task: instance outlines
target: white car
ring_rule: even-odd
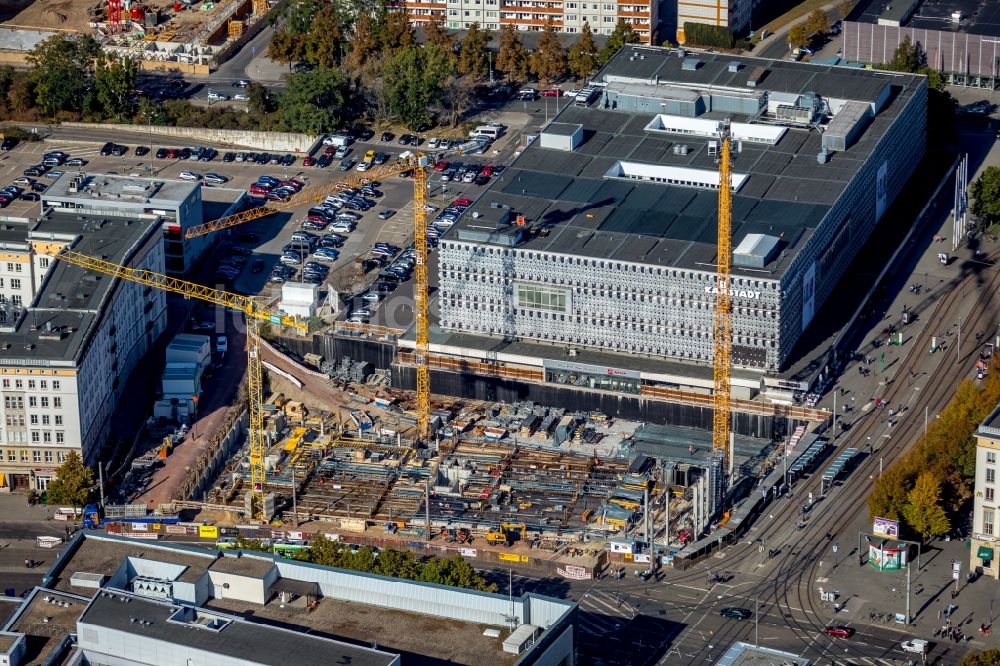
[[[338,221],[329,227],[329,231],[340,233],[349,233],[353,231],[355,227],[354,223],[350,223],[345,221]]]
[[[249,101],[249,96],[245,93],[235,93],[232,99],[235,101]]]
[[[199,174],[189,171],[184,170],[179,175],[180,179],[191,181],[197,181],[201,180],[201,176]]]
[[[439,148],[440,143],[440,139],[436,137],[432,137],[428,142],[427,147],[433,149]]]
[[[900,646],[904,652],[919,654],[924,654],[928,651],[929,645],[929,641],[922,639],[913,639],[911,640],[903,641]]]
[[[568,98],[574,98],[578,96],[579,90],[575,89],[564,91],[563,97]]]
[[[356,171],[363,172],[367,171],[372,165],[368,162],[362,162],[357,165],[356,170]]]
[[[222,354],[226,353],[228,350],[228,340],[226,336],[219,336],[216,340],[216,352]]]
[[[21,176],[12,182],[16,185],[31,186],[34,182],[34,180],[30,178]]]

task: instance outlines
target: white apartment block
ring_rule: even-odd
[[[25,250],[20,256],[20,272],[35,285],[34,294],[20,294],[26,306],[0,322],[0,489],[45,489],[69,451],[78,451],[89,465],[95,464],[130,373],[166,327],[166,295],[160,290],[110,278],[53,260],[48,256],[65,246],[109,261],[163,272],[165,261],[161,216],[112,217],[92,216],[58,209],[46,211],[40,220],[17,231],[5,230],[12,236],[19,233]],[[5,286],[1,293],[12,298],[10,276],[19,273],[4,261],[0,263]],[[6,253],[16,241],[10,237]]]
[[[630,23],[643,44],[651,44],[657,23],[657,3],[652,0],[645,2],[633,0],[629,2],[587,2],[563,0],[552,1],[540,0],[399,0],[395,5],[396,9],[407,13],[411,21],[416,25],[428,21],[436,14],[445,15],[447,29],[464,29],[477,22],[481,28],[497,32],[505,25],[514,25],[519,31],[536,32],[543,30],[547,20],[551,18],[557,31],[571,34],[580,32],[586,21],[596,35],[610,35],[620,19]]]
[[[698,23],[729,28],[735,32],[737,36],[742,36],[750,29],[753,0],[677,0],[677,41],[682,44],[686,41],[683,29],[684,22]]]
[[[998,457],[1000,457],[1000,406],[998,406],[976,430],[976,459],[974,493],[974,510],[972,536],[970,552],[970,572],[981,568],[983,574],[995,578],[1000,578],[1000,568],[997,564],[997,551],[1000,547],[998,542],[997,517],[999,502],[997,496]]]
[[[202,188],[199,183],[177,180],[117,176],[110,174],[89,174],[68,172],[53,183],[41,196],[42,210],[49,208],[67,210],[88,215],[109,217],[134,216],[159,216],[162,220],[161,224],[166,262],[165,269],[169,274],[178,275],[185,274],[213,242],[212,235],[206,235],[188,239],[183,235],[190,227],[202,224],[204,218]]]

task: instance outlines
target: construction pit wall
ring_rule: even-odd
[[[633,558],[622,550],[609,550],[608,543],[637,543],[647,541],[646,516],[664,560],[691,539],[696,517],[691,515],[694,488],[705,475],[702,465],[672,462],[661,465],[643,455],[605,457],[538,446],[529,429],[547,420],[536,415],[521,418],[523,443],[494,440],[504,429],[496,409],[459,414],[449,420],[449,435],[427,449],[420,449],[362,409],[344,409],[340,415],[312,414],[300,403],[283,400],[280,395],[268,399],[266,432],[273,443],[267,455],[268,479],[266,488],[283,523],[339,536],[364,545],[407,547],[417,553],[458,549],[465,556],[487,544],[498,560],[527,562],[542,551],[546,560],[559,553],[599,555],[605,561],[631,562]],[[202,510],[200,517],[234,524],[245,511],[245,450],[241,450],[224,468],[203,502],[181,502],[182,507]],[[552,432],[565,431],[565,443],[583,439],[595,426],[621,427],[598,413],[583,419],[561,415]],[[669,488],[671,539],[669,549],[662,544],[663,502]],[[509,532],[509,546],[490,538],[503,524]]]
[[[128,20],[123,22],[126,29],[115,33],[110,32],[107,25],[94,23],[102,39],[102,45],[107,53],[119,57],[135,58],[143,71],[164,71],[198,75],[207,75],[257,34],[265,25],[264,19],[269,8],[266,0],[236,0],[223,5],[216,3],[213,8],[215,14],[197,33],[192,26],[182,32],[171,29],[170,22],[160,26],[148,13],[144,22]],[[201,3],[204,8],[212,3]],[[194,12],[193,5],[186,5]]]

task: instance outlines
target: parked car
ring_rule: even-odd
[[[209,172],[204,175],[204,180],[209,183],[216,184],[224,184],[230,180],[226,177],[219,174],[213,172]]]
[[[391,132],[386,131],[381,134],[380,140],[383,142],[389,142],[393,140],[394,134]]]
[[[156,151],[155,156],[158,159],[163,159],[167,158],[168,149],[164,148],[161,148]]]
[[[383,209],[378,215],[378,219],[386,220],[390,218],[395,215],[396,211],[391,209]]]
[[[146,146],[137,146],[134,152],[136,156],[140,157],[144,156],[150,152],[149,148]]]
[[[340,171],[347,171],[351,169],[354,165],[354,160],[349,158],[344,158],[340,163],[338,167]]]
[[[563,92],[560,88],[551,88],[542,91],[541,95],[547,97],[558,97],[562,96]]]

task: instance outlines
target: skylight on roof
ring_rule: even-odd
[[[719,138],[722,122],[714,120],[664,114],[658,114],[643,128],[647,131],[689,135],[710,138]],[[731,123],[730,130],[732,140],[773,145],[778,143],[787,130],[787,127],[744,123]]]
[[[667,184],[684,187],[715,190],[719,190],[719,176],[716,171],[711,170],[623,161],[618,161],[603,175],[607,178],[622,178],[641,181]],[[737,192],[747,181],[749,175],[744,173],[732,173],[732,191]]]

